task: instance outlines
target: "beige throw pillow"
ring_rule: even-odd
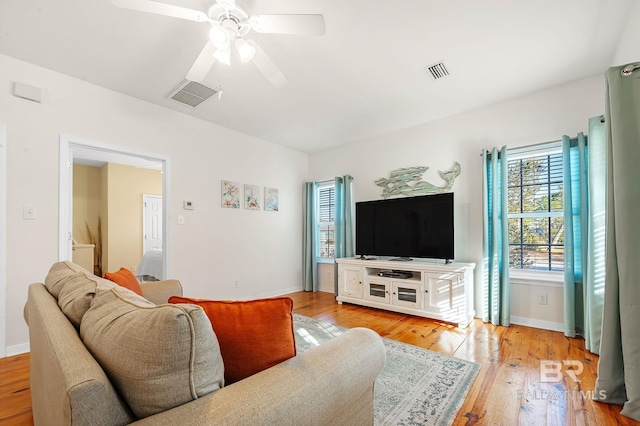
[[[90,307],[91,302],[95,295],[97,289],[97,285],[96,281],[91,279],[83,272],[78,272],[64,280],[64,285],[60,287],[58,298],[58,305],[63,312],[76,329],[79,329],[80,323],[84,315]]]
[[[220,389],[224,384],[224,369],[219,345],[208,318],[200,307],[187,305],[154,305],[124,288],[113,288],[105,291],[98,291],[80,324],[80,335],[86,346],[108,375],[111,381],[137,417],[142,418],[164,411]]]
[[[116,284],[108,280],[95,276],[83,268],[70,262],[56,262],[51,268],[45,280],[45,285],[50,293],[57,299],[60,308],[74,326],[78,329],[83,316],[89,308],[96,291],[113,288]]]
[[[59,293],[64,286],[68,278],[80,272],[89,272],[77,265],[67,261],[53,263],[45,279],[44,283],[48,291],[57,299],[59,298]]]

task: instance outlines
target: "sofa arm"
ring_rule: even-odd
[[[146,282],[144,281],[140,283],[143,295],[145,298],[155,304],[165,304],[171,296],[182,296],[182,287],[180,281],[173,279],[167,279],[169,280],[157,281],[150,281]]]
[[[381,338],[373,331],[363,328],[355,328],[334,339],[275,366],[198,399],[134,423],[138,425],[297,425],[373,425],[373,385],[385,362],[385,349]]]

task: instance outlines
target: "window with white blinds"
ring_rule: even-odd
[[[555,148],[546,153],[537,152],[529,154],[521,154],[508,161],[508,211],[509,233],[509,262],[511,268],[533,270],[558,271],[564,270],[564,224],[563,201],[563,164],[562,153]]]
[[[320,258],[326,258],[333,259],[335,255],[334,224],[335,204],[335,187],[333,181],[321,184],[318,186],[318,220],[319,248],[318,252]]]

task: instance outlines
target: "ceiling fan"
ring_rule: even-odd
[[[242,62],[252,61],[272,85],[278,88],[286,85],[288,81],[285,76],[254,40],[245,38],[252,30],[259,33],[316,35],[323,35],[325,31],[324,16],[317,14],[280,15],[250,15],[235,4],[235,0],[218,0],[208,8],[207,12],[191,9],[150,0],[111,0],[112,4],[118,7],[184,19],[199,22],[208,22],[211,26],[209,39],[187,74],[185,79],[199,83],[203,81],[216,60],[227,65],[231,62],[232,51],[236,52]]]

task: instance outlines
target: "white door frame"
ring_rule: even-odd
[[[0,122],[0,358],[6,357],[6,316],[6,310],[7,288],[6,281],[7,277],[6,270],[6,244],[7,240],[6,236],[7,228],[6,224],[7,188],[7,155],[6,124]]]
[[[171,246],[170,241],[170,190],[170,175],[169,158],[161,155],[103,143],[64,134],[60,134],[59,205],[59,261],[72,260],[71,236],[72,232],[72,206],[73,202],[72,191],[72,163],[73,147],[95,150],[99,152],[129,156],[162,163],[163,221],[162,227],[163,237],[163,277],[170,277],[170,266],[169,262]]]

